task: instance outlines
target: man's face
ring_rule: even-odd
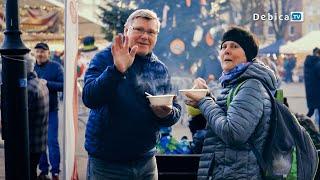
[[[36,48],[38,49],[35,49],[35,57],[38,64],[42,64],[48,61],[49,59],[50,54],[49,50],[45,50],[40,48]]]
[[[139,46],[138,47],[137,54],[142,56],[146,55],[152,51],[157,41],[158,29],[157,21],[155,20],[150,20],[143,18],[137,18],[132,21],[132,22],[131,26],[125,27],[125,35],[127,35],[129,39],[129,47],[131,48],[135,45]]]

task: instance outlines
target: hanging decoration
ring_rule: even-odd
[[[186,0],[186,6],[189,7],[191,6],[191,0]]]
[[[172,27],[175,28],[176,26],[176,15],[174,13],[173,18]]]
[[[203,28],[201,26],[197,25],[195,30],[194,33],[193,40],[191,44],[193,47],[196,47],[201,40],[202,40],[203,32]]]
[[[59,26],[62,24],[60,20],[61,19],[59,10],[54,11],[56,10],[47,11],[39,8],[35,9],[28,8],[26,11],[25,16],[23,16],[20,24],[21,24],[22,31],[23,30],[29,33],[35,32],[36,33],[42,32],[46,33],[51,32],[49,33],[54,33],[59,31]]]
[[[162,12],[163,16],[162,19],[161,28],[165,28],[167,24],[167,18],[168,12],[170,9],[170,8],[166,3],[163,8],[163,14]]]
[[[214,44],[214,40],[212,35],[211,34],[209,30],[206,34],[205,39],[206,43],[208,46],[212,46]]]
[[[185,50],[185,43],[180,39],[178,38],[174,40],[170,43],[170,49],[172,53],[178,55],[182,54]]]
[[[200,0],[200,4],[204,6],[205,4],[206,6],[206,0]]]
[[[206,18],[208,16],[208,12],[206,8],[204,7],[206,6],[201,6],[201,14],[203,18]]]

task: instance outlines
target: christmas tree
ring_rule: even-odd
[[[216,22],[214,22],[214,14],[212,14],[212,8],[211,1],[199,0],[187,0],[183,1],[179,0],[165,0],[163,1],[141,1],[137,3],[140,8],[144,8],[151,9],[157,13],[162,23],[157,45],[155,48],[155,52],[160,58],[163,61],[168,65],[170,72],[174,73],[178,73],[182,71],[190,73],[190,68],[194,63],[207,58],[215,58],[216,53],[213,40],[218,33],[210,34],[210,29],[214,27]]]
[[[103,31],[105,35],[105,39],[109,40],[107,41],[112,41],[114,36],[119,33],[123,33],[124,27],[126,20],[133,10],[132,10],[127,7],[118,6],[118,4],[114,2],[108,2],[104,5],[106,6],[101,6],[99,7],[102,12],[99,17],[102,21],[104,25],[105,23],[107,26],[106,28],[102,28],[102,32]]]
[[[151,9],[157,13],[161,22],[161,27],[156,47],[155,47],[154,51],[159,58],[168,65],[169,71],[173,74],[190,73],[190,67],[195,63],[204,59],[211,58],[217,58],[217,51],[215,46],[220,39],[221,38],[222,30],[216,27],[221,23],[213,9],[214,7],[214,0],[164,0],[160,1],[156,0],[137,0],[133,1],[125,0],[120,2],[123,8],[133,4],[140,8]]]

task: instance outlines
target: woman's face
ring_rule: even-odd
[[[222,68],[224,72],[228,72],[239,64],[247,62],[246,56],[244,51],[239,44],[233,41],[226,41],[222,44],[221,48],[219,56],[220,56]]]

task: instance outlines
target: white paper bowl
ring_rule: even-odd
[[[149,100],[151,105],[158,106],[166,105],[171,106],[172,106],[173,99],[175,95],[157,95],[155,96],[147,96],[147,97]]]
[[[183,89],[178,91],[183,94],[185,96],[187,92],[191,94],[200,96],[201,97],[205,97],[208,92],[208,89]]]

